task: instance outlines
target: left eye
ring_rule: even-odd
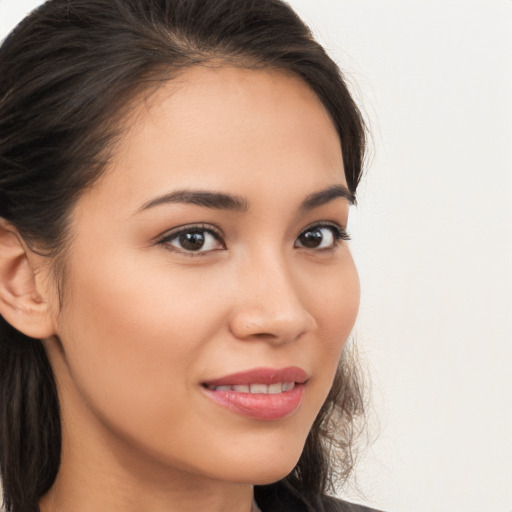
[[[329,249],[334,247],[340,239],[348,239],[348,236],[339,228],[335,226],[314,226],[303,231],[296,240],[295,246],[310,249]]]
[[[202,253],[219,249],[223,249],[224,247],[217,234],[206,229],[198,229],[191,228],[169,235],[161,242],[175,248],[183,252],[192,253]]]

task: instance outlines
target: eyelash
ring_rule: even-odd
[[[309,226],[302,230],[297,238],[298,241],[300,236],[308,232],[316,230],[325,229],[329,229],[333,236],[333,242],[331,246],[324,248],[314,248],[309,250],[317,252],[322,251],[332,251],[344,241],[348,241],[352,240],[345,228],[335,223],[331,223],[321,222]],[[307,246],[303,248],[308,249]]]
[[[192,257],[204,256],[213,251],[222,250],[226,248],[224,242],[222,241],[223,235],[221,231],[216,229],[211,226],[202,224],[196,225],[189,225],[181,227],[169,232],[156,242],[157,244],[166,246],[170,250]],[[208,233],[218,242],[223,246],[223,249],[214,249],[206,251],[195,251],[177,248],[172,245],[171,242],[183,235],[191,234],[194,233]]]
[[[178,252],[187,256],[193,257],[204,256],[214,251],[225,250],[226,246],[223,240],[223,235],[221,231],[209,225],[200,224],[196,225],[189,225],[178,228],[168,233],[157,241],[157,245],[165,245],[169,250]],[[327,229],[331,231],[333,238],[332,246],[324,248],[309,248],[302,245],[297,246],[294,244],[295,247],[302,248],[314,252],[326,252],[334,250],[344,241],[349,241],[351,239],[345,228],[333,223],[320,222],[322,223],[313,224],[307,227],[300,232],[296,240],[298,241],[300,237],[306,233],[316,230]],[[183,235],[193,234],[191,233],[207,233],[223,246],[222,248],[216,249],[194,251],[176,247],[170,243]]]

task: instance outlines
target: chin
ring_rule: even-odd
[[[239,472],[229,475],[229,480],[238,483],[245,484],[258,485],[258,486],[271,484],[281,480],[291,473],[295,466],[297,461],[294,464],[274,466],[270,463],[267,467],[245,467],[243,473]]]
[[[267,485],[272,484],[284,478],[290,474],[295,466],[295,463],[293,466],[286,468],[286,470],[279,468],[262,471],[255,475],[251,482],[254,485]]]
[[[299,460],[302,450],[302,446],[301,449],[287,454],[284,450],[276,449],[271,451],[267,450],[261,450],[259,456],[248,456],[230,465],[230,469],[228,479],[233,481],[255,485],[267,485],[278,481],[284,478],[292,472]]]

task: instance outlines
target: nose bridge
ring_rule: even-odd
[[[238,297],[232,324],[232,329],[235,335],[241,338],[256,337],[264,337],[277,341],[286,342],[297,338],[310,329],[314,323],[313,318],[301,300],[300,291],[292,270],[293,257],[288,258],[282,253],[267,247],[260,247],[256,254],[249,258],[242,270],[243,277],[239,280]]]

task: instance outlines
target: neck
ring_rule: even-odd
[[[89,431],[79,438],[75,435],[71,441],[63,422],[61,463],[55,483],[40,502],[40,512],[96,512],[103,509],[112,512],[185,512],[251,512],[253,498],[253,485],[233,482],[208,477],[188,468],[172,468],[153,459],[135,446],[131,446],[126,441]]]
[[[61,393],[62,434],[61,461],[56,479],[52,487],[40,500],[40,512],[96,512],[103,509],[112,512],[221,512],[228,510],[232,512],[251,512],[253,498],[253,485],[246,483],[241,483],[206,473],[199,468],[179,466],[157,454],[148,453],[149,449],[137,445],[131,438],[112,431],[94,416],[88,408],[82,407],[79,394],[68,397],[66,393]],[[66,373],[61,371],[61,379],[66,377]]]
[[[64,465],[59,472],[56,482],[40,502],[40,512],[95,512],[99,510],[107,510],[111,512],[179,512],[222,512],[228,510],[232,512],[248,512],[252,511],[253,491],[252,485],[220,482],[191,476],[185,479],[181,474],[179,478],[170,474],[164,483],[159,477],[156,482],[150,482],[151,478],[140,478],[125,471],[106,474],[106,471],[90,466],[79,471],[68,472]]]

